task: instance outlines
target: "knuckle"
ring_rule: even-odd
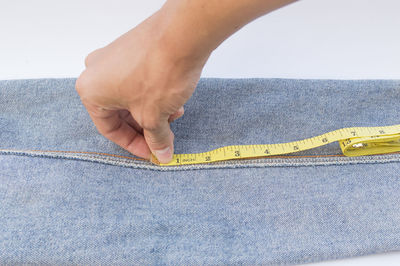
[[[114,124],[111,128],[106,129],[104,128],[100,128],[99,130],[100,134],[101,134],[107,138],[113,141],[115,141],[115,133],[117,133],[121,128],[123,124],[122,121],[118,120],[118,122]]]
[[[90,54],[86,56],[84,62],[86,69],[89,65],[90,59]]]
[[[84,62],[86,67],[90,66],[95,59],[100,50],[101,49],[96,49],[98,50],[95,50],[88,54],[85,58]]]
[[[169,130],[165,129],[154,132],[147,132],[145,135],[146,140],[150,147],[154,149],[162,149],[167,147],[172,143],[173,143],[174,138],[174,134]]]
[[[149,146],[154,149],[159,150],[168,147],[170,142],[168,136],[162,136],[156,135],[158,136],[152,135],[148,135],[146,138],[146,140]]]
[[[89,73],[85,70],[78,78],[76,81],[75,86],[75,88],[78,93],[78,94],[82,96],[86,90],[88,90],[91,86],[92,88],[92,80]]]
[[[86,68],[90,66],[92,61],[94,60],[92,60],[94,56],[94,52],[92,52],[86,56],[84,62]]]
[[[79,94],[83,91],[86,86],[86,77],[84,73],[82,73],[77,79],[75,83],[75,88]]]
[[[151,132],[154,131],[155,131],[159,128],[161,124],[160,121],[153,116],[146,116],[146,119],[143,120],[142,125],[143,129],[144,129]]]
[[[183,116],[185,111],[184,112],[184,108],[183,107],[179,109],[178,112],[179,117]]]

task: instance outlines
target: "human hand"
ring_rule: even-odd
[[[258,17],[271,11],[295,1],[296,0],[276,0],[272,1],[258,0],[253,1],[243,0],[195,0],[191,1],[167,0],[161,9],[136,27],[105,47],[92,52],[85,60],[86,68],[77,80],[76,87],[81,99],[98,130],[104,136],[135,155],[150,160],[152,152],[161,163],[168,163],[172,159],[174,135],[170,128],[169,123],[184,114],[183,104],[191,97],[199,80],[203,66],[214,49],[227,38],[243,26]]]
[[[88,55],[85,61],[86,68],[76,81],[76,89],[81,99],[97,129],[102,135],[138,157],[150,159],[152,152],[162,164],[172,161],[174,136],[169,123],[183,115],[184,111],[183,105],[192,95],[199,80],[201,72],[209,54],[200,55],[173,45],[168,45],[168,36],[163,30],[163,18],[159,13],[155,14],[105,47],[94,51]]]

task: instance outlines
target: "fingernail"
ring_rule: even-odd
[[[157,150],[156,149],[155,154],[157,158],[160,162],[165,164],[168,163],[172,160],[172,153],[170,147],[168,147],[162,150]]]

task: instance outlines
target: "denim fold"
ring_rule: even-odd
[[[344,156],[337,142],[308,150],[279,156],[225,161],[206,164],[178,166],[159,166],[131,154],[98,134],[75,89],[75,78],[57,79],[0,80],[0,264],[122,264],[178,265],[241,264],[290,265],[400,250],[400,153],[349,157]],[[170,124],[175,136],[175,153],[199,153],[230,145],[285,143],[305,139],[346,127],[374,127],[400,124],[400,80],[268,79],[264,78],[236,79],[201,78],[192,96],[185,105],[185,115]]]

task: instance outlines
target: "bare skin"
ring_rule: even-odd
[[[211,53],[227,38],[245,25],[258,17],[295,1],[295,0],[168,0],[158,11],[137,26],[108,45],[94,51],[87,56],[85,62],[86,68],[76,81],[76,89],[97,129],[102,135],[138,157],[150,159],[152,152],[162,164],[171,161],[174,149],[174,135],[170,128],[170,123],[184,114],[184,105],[193,93],[200,78],[201,72]]]

